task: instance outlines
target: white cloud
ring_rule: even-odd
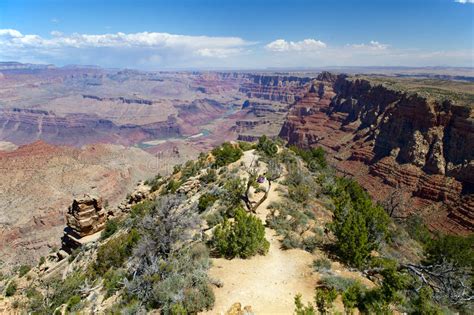
[[[474,4],[474,0],[455,0],[456,3],[465,4]]]
[[[70,35],[66,35],[58,31],[52,31],[48,38],[33,34],[24,34],[14,29],[0,29],[0,58],[10,59],[35,54],[43,57],[44,61],[53,62],[62,58],[68,63],[72,61],[66,61],[71,55],[80,57],[82,62],[95,63],[105,60],[112,66],[114,62],[121,61],[120,65],[137,57],[142,60],[153,60],[162,64],[167,63],[173,66],[186,63],[190,65],[198,59],[206,59],[213,58],[224,59],[229,57],[236,56],[245,51],[245,47],[254,44],[238,37],[220,37],[179,35],[166,33],[150,32],[131,33],[81,34],[75,33]],[[101,59],[97,60],[98,55]]]
[[[371,51],[378,50],[386,50],[389,46],[390,45],[379,43],[381,42],[375,41],[370,41],[369,44],[363,44],[365,43],[359,44],[350,44],[346,46],[356,49],[367,50],[373,50]]]
[[[275,67],[308,67],[331,66],[422,66],[445,65],[460,66],[473,65],[473,51],[465,50],[434,51],[418,49],[402,49],[394,47],[384,42],[373,40],[367,43],[363,43],[340,45],[328,45],[324,44],[324,49],[318,45],[311,49],[304,50],[304,41],[298,42],[292,42],[284,39],[280,39],[270,43],[265,46],[267,53],[265,57],[266,64]],[[294,53],[299,51],[308,51],[312,53]]]
[[[343,66],[364,66],[368,65],[391,66],[401,65],[410,66],[430,66],[434,65],[473,66],[474,55],[472,49],[443,51],[416,49],[400,49],[379,41],[341,45],[330,45],[315,39],[306,39],[299,41],[279,39],[266,44],[259,44],[247,41],[239,37],[194,36],[152,32],[89,34],[64,34],[58,31],[52,31],[49,37],[35,34],[24,34],[14,29],[0,29],[0,60],[13,60],[22,62],[63,64],[92,64],[108,67],[124,67],[150,70],[154,69],[203,68],[234,68],[296,67]]]
[[[267,50],[278,52],[286,52],[293,51],[300,52],[298,51],[307,52],[315,51],[328,47],[325,43],[319,40],[311,39],[303,39],[305,40],[295,42],[291,41],[287,41],[283,39],[278,39],[270,43],[265,46]]]
[[[49,48],[72,47],[76,48],[99,47],[110,47],[114,48],[127,47],[153,47],[157,48],[166,47],[178,47],[187,48],[192,50],[207,49],[220,49],[231,48],[245,45],[248,43],[239,37],[217,37],[177,35],[165,33],[146,32],[127,34],[123,33],[92,35],[75,33],[71,35],[64,35],[59,32],[52,32],[53,38],[43,38],[37,35],[23,35],[18,31],[10,29],[5,30],[0,30],[0,43],[9,47],[24,47],[31,45],[40,48]]]
[[[2,37],[7,38],[5,39],[12,38],[19,38],[23,36],[19,31],[12,29],[0,29],[0,41]]]

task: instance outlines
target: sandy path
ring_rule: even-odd
[[[210,271],[210,276],[223,282],[223,287],[214,289],[216,300],[214,309],[203,314],[224,314],[234,303],[239,302],[243,305],[251,305],[253,310],[257,314],[293,314],[294,308],[294,296],[298,293],[303,294],[303,300],[308,301],[312,299],[319,275],[312,273],[311,264],[314,257],[309,253],[299,249],[285,250],[280,249],[280,241],[274,230],[266,228],[266,237],[270,244],[270,248],[268,254],[264,256],[256,256],[246,260],[240,259],[229,260],[220,258],[212,260],[213,266]],[[268,212],[267,206],[273,201],[277,201],[280,197],[276,191],[280,184],[274,182],[272,186],[268,198],[257,210],[257,216],[264,221]],[[253,158],[253,151],[247,151],[242,159],[248,166]]]

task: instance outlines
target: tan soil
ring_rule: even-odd
[[[235,302],[240,302],[243,306],[250,305],[255,314],[294,314],[294,298],[296,294],[301,293],[305,304],[309,301],[313,301],[314,291],[321,274],[313,272],[311,265],[314,259],[323,253],[312,254],[300,249],[281,250],[280,238],[273,229],[265,228],[266,239],[270,242],[270,248],[268,254],[264,256],[255,256],[249,259],[234,259],[230,260],[221,258],[212,260],[213,265],[209,273],[212,278],[223,282],[223,287],[214,289],[216,300],[214,309],[202,314],[225,314]],[[278,182],[273,182],[268,197],[257,210],[257,216],[264,222],[269,211],[267,207],[271,202],[278,201],[281,197],[278,192],[282,188]],[[357,278],[365,284],[370,286],[370,282],[356,273],[347,271],[339,264],[335,262],[333,270],[336,274],[347,277]],[[254,158],[254,151],[247,151],[241,159],[248,167]],[[240,160],[234,164],[240,166]]]

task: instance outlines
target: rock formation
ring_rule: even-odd
[[[82,237],[93,234],[103,229],[106,221],[106,214],[102,204],[102,199],[90,195],[86,195],[82,198],[73,200],[72,205],[68,209],[66,216],[67,225],[78,235]]]
[[[464,104],[457,104],[451,100],[440,100],[432,99],[416,94],[393,89],[361,79],[352,79],[343,75],[335,76],[324,72],[313,83],[307,94],[293,105],[279,135],[290,143],[304,147],[315,146],[322,146],[330,153],[337,168],[342,172],[351,174],[377,198],[382,200],[390,189],[406,189],[411,192],[414,203],[410,212],[421,211],[430,211],[423,214],[432,228],[459,233],[474,230],[474,208],[472,203],[474,188],[474,110]]]
[[[84,195],[84,197],[79,199],[74,199],[72,204],[68,209],[66,216],[67,226],[64,230],[64,235],[62,239],[62,246],[65,251],[70,252],[71,250],[80,246],[86,241],[85,237],[90,236],[104,229],[107,218],[106,212],[102,204],[102,199],[100,198],[88,195]]]
[[[304,88],[312,79],[307,77],[287,76],[267,75],[251,74],[249,76],[250,82],[242,84],[239,91],[245,94],[249,98],[256,98],[287,103],[292,103],[301,98],[304,94]]]

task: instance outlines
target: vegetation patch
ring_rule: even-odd
[[[140,237],[138,232],[134,227],[127,233],[119,236],[110,240],[99,248],[97,252],[97,256],[96,260],[91,267],[92,275],[102,275],[106,273],[110,268],[116,268],[121,267],[125,260],[131,256],[133,247],[136,245]]]
[[[216,148],[212,150],[212,153],[215,159],[214,163],[216,167],[221,167],[229,164],[235,162],[240,159],[243,154],[242,150],[236,145],[233,145],[227,142],[226,142],[221,145],[221,146]]]
[[[333,221],[330,227],[337,239],[336,244],[341,258],[349,264],[359,268],[363,266],[367,261],[372,250],[378,249],[378,245],[388,237],[388,231],[389,217],[381,206],[373,204],[372,200],[359,184],[352,180],[344,178],[337,178],[337,187],[333,196],[335,207],[333,214]]]
[[[161,186],[163,182],[162,177],[160,174],[158,174],[153,178],[145,181],[144,184],[150,186],[150,192],[153,192],[158,190]]]
[[[119,228],[119,224],[117,220],[115,219],[111,219],[106,222],[106,225],[104,229],[101,233],[101,239],[104,240],[116,233]]]
[[[204,193],[206,194],[201,195],[198,202],[198,209],[200,213],[204,212],[207,208],[213,205],[216,200],[218,200],[218,197],[215,195],[208,193]]]
[[[225,219],[223,223],[217,226],[213,234],[212,245],[220,255],[230,259],[236,257],[247,258],[257,254],[267,254],[269,247],[269,243],[265,238],[265,230],[261,220],[251,214],[245,212],[243,209],[240,208],[235,211],[235,216],[233,222]]]
[[[184,199],[176,196],[164,196],[157,200],[138,224],[140,237],[135,249],[128,279],[124,282],[127,294],[124,307],[137,307],[134,301],[138,301],[148,309],[158,309],[165,314],[192,314],[211,309],[214,303],[214,297],[207,273],[209,266],[209,255],[206,247],[196,239],[196,232],[200,223],[196,210],[193,206],[181,208]]]

